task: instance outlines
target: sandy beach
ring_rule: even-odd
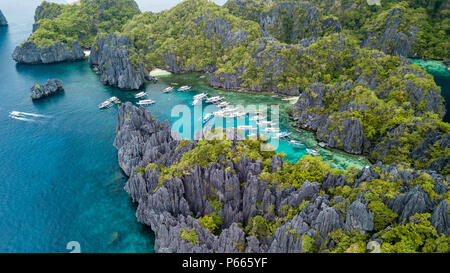
[[[157,68],[151,71],[149,75],[153,77],[158,76],[162,76],[171,75],[171,72]]]

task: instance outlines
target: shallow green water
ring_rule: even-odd
[[[446,107],[446,114],[443,119],[447,122],[450,122],[450,71],[447,70],[445,65],[440,61],[436,61],[432,60],[430,61],[426,61],[418,59],[411,59],[411,63],[412,62],[420,66],[433,76],[435,81],[437,85],[441,87],[441,94],[444,98]]]
[[[148,109],[157,117],[161,119],[168,119],[173,123],[176,119],[169,117],[168,112],[164,113],[157,110],[162,108],[169,109],[177,103],[182,103],[186,105],[191,105],[193,95],[203,92],[208,93],[209,96],[221,96],[232,105],[241,105],[245,107],[249,105],[266,105],[270,110],[270,105],[278,105],[280,116],[279,118],[281,131],[288,131],[292,133],[291,138],[303,143],[305,145],[299,146],[291,143],[285,140],[279,140],[277,152],[284,152],[288,160],[295,162],[303,156],[308,154],[306,149],[313,149],[319,151],[319,155],[323,158],[334,168],[345,169],[351,166],[356,167],[360,169],[367,165],[371,165],[365,157],[350,155],[340,151],[319,147],[313,133],[295,128],[288,115],[288,109],[294,104],[281,100],[285,97],[279,95],[228,91],[221,90],[212,88],[208,85],[204,75],[197,73],[188,74],[164,76],[159,77],[160,81],[157,85],[149,85],[146,90],[150,92],[150,98],[157,101],[156,105],[149,106]],[[192,91],[186,92],[172,92],[169,96],[160,91],[172,83],[178,83],[178,86],[186,85],[193,86]],[[154,89],[160,89],[155,92]],[[180,100],[179,97],[185,98]],[[166,102],[171,101],[171,103]]]

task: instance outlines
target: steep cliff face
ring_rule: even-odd
[[[367,152],[371,144],[366,137],[360,120],[350,116],[346,117],[344,113],[351,109],[357,109],[365,106],[351,105],[341,106],[341,110],[333,113],[321,111],[327,108],[326,96],[339,96],[340,92],[346,93],[352,86],[349,81],[341,86],[338,84],[333,87],[324,85],[319,83],[313,84],[306,90],[300,94],[299,98],[292,111],[292,118],[297,121],[299,127],[309,130],[314,131],[318,140],[333,148],[338,148],[353,154],[359,154]]]
[[[215,87],[236,90],[246,90],[258,92],[262,91],[279,93],[289,95],[299,95],[299,87],[295,80],[287,82],[285,76],[290,74],[291,70],[302,71],[302,67],[297,61],[302,55],[310,53],[305,49],[317,40],[310,38],[304,39],[295,45],[282,44],[273,38],[264,38],[255,42],[252,49],[253,54],[250,59],[246,61],[247,65],[243,65],[232,73],[223,72],[219,70],[209,74],[208,78],[210,85]],[[249,77],[256,77],[250,81]]]
[[[399,55],[407,57],[416,55],[412,50],[414,44],[416,40],[418,29],[417,25],[411,25],[404,33],[400,27],[402,23],[403,16],[405,16],[405,12],[402,10],[397,8],[393,8],[389,13],[387,17],[385,23],[384,29],[383,29],[378,33],[372,33],[364,40],[363,45],[366,46],[370,46],[379,49],[387,54]]]
[[[247,1],[237,0],[230,0],[224,6],[229,9],[232,14],[239,17],[254,21],[259,23],[265,36],[275,38],[282,42],[291,44],[295,44],[306,38],[315,38],[332,33],[341,31],[341,25],[339,21],[331,17],[325,17],[323,18],[315,4],[310,2],[291,1],[275,2],[269,1],[265,3],[251,0]]]
[[[6,19],[1,10],[0,11],[0,26],[4,26],[8,25],[8,23]]]
[[[142,64],[134,64],[131,59],[132,54],[135,54],[134,49],[127,36],[117,36],[113,34],[109,34],[105,36],[98,36],[96,43],[92,48],[89,60],[91,66],[97,66],[101,74],[101,82],[106,85],[116,86],[121,89],[134,90],[140,89],[144,85],[145,77],[144,69]]]
[[[177,43],[185,43],[184,39],[203,40],[205,44],[199,44],[199,47],[210,47],[210,44],[215,44],[212,49],[220,52],[229,51],[236,47],[249,42],[248,40],[249,33],[244,29],[240,29],[236,30],[232,23],[232,20],[213,14],[206,13],[201,16],[194,19],[190,22],[179,36],[181,37],[185,37],[185,39],[181,38]],[[192,62],[188,61],[190,53],[178,50],[174,51],[170,49],[166,51],[164,58],[164,63],[167,70],[176,73],[199,72],[212,72],[218,69],[212,57],[211,61],[202,65],[197,62]],[[198,57],[194,55],[193,59],[199,59],[204,56]],[[209,52],[209,54],[217,55],[217,52]],[[181,48],[186,45],[180,45]]]
[[[28,64],[46,64],[62,62],[69,61],[76,61],[83,60],[85,56],[81,47],[78,42],[75,42],[70,46],[60,43],[56,43],[48,47],[38,47],[35,43],[31,42],[25,42],[25,43],[16,47],[14,51],[12,56],[15,61],[19,63]]]
[[[401,161],[411,163],[421,168],[426,168],[445,173],[445,165],[448,160],[448,149],[447,130],[431,125],[432,121],[427,115],[437,115],[435,122],[439,125],[440,119],[445,113],[443,99],[437,86],[424,83],[431,82],[428,75],[422,71],[411,67],[408,61],[404,60],[390,71],[386,81],[381,80],[383,76],[375,70],[364,72],[357,66],[353,77],[354,83],[350,81],[328,85],[317,83],[311,84],[301,92],[299,99],[292,109],[292,118],[297,121],[297,126],[315,132],[317,139],[331,147],[341,149],[352,154],[369,154],[373,161],[381,160],[388,163]],[[398,114],[407,110],[409,118],[394,122],[399,117],[393,114],[396,110]],[[377,52],[374,62],[378,62],[381,57]],[[437,152],[436,145],[443,149],[441,153]],[[435,127],[430,131],[429,126]]]
[[[136,216],[140,222],[150,226],[155,233],[155,252],[192,252],[201,253],[224,252],[229,253],[248,252],[302,252],[311,251],[311,243],[314,249],[332,248],[335,243],[330,237],[330,233],[339,229],[363,232],[371,232],[374,228],[374,223],[377,216],[369,209],[368,200],[364,199],[352,201],[342,197],[331,198],[327,193],[345,185],[353,188],[380,178],[381,173],[394,180],[410,181],[419,174],[413,170],[400,170],[400,166],[385,166],[381,164],[362,170],[351,181],[347,181],[345,176],[328,174],[317,182],[305,181],[299,188],[291,187],[279,187],[261,178],[260,175],[265,167],[263,163],[243,156],[238,160],[227,160],[223,154],[217,160],[202,166],[197,164],[187,167],[175,175],[167,175],[172,166],[179,163],[183,156],[197,148],[198,142],[182,143],[171,136],[169,123],[156,121],[144,108],[135,108],[130,102],[120,106],[118,113],[117,136],[114,144],[118,150],[119,164],[129,177],[125,189],[138,205]],[[433,225],[444,233],[448,232],[449,224],[448,213],[444,212],[445,204],[426,201],[425,206],[404,206],[403,199],[413,200],[417,194],[428,199],[428,195],[419,188],[405,189],[406,198],[400,195],[389,206],[400,215],[407,215],[424,212],[433,214]],[[221,219],[218,232],[213,232],[202,224],[202,217],[216,214]],[[285,165],[279,157],[273,156],[269,169],[274,172]],[[285,219],[270,233],[268,223],[276,222],[275,219]],[[436,185],[443,185],[444,177],[431,173]],[[286,217],[286,210],[301,207],[294,215]],[[340,209],[345,202],[351,205],[344,211]],[[448,186],[442,186],[440,192],[445,194],[448,190]]]

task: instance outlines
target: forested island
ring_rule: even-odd
[[[33,32],[27,41],[17,47],[13,55],[16,62],[32,64],[80,60],[84,58],[83,50],[90,49],[89,63],[98,69],[102,83],[126,90],[137,90],[143,87],[152,68],[162,68],[174,73],[207,72],[210,86],[228,90],[280,93],[300,97],[289,113],[298,127],[314,132],[317,139],[328,146],[353,154],[365,155],[375,164],[362,170],[349,169],[345,171],[333,169],[319,158],[307,156],[295,164],[285,161],[281,155],[259,151],[260,142],[248,139],[244,141],[181,141],[171,138],[169,125],[153,119],[146,110],[125,103],[119,109],[116,142],[120,166],[130,178],[125,188],[138,204],[137,216],[140,222],[151,226],[156,235],[155,251],[163,252],[448,252],[450,240],[449,197],[450,125],[442,120],[446,110],[440,88],[426,71],[410,62],[408,58],[450,60],[450,29],[448,1],[358,1],[230,0],[222,7],[206,0],[186,0],[173,8],[159,13],[141,12],[133,0],[82,0],[77,4],[65,5],[43,2],[36,10]]]

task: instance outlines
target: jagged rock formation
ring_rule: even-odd
[[[183,35],[195,36],[199,34],[192,34],[191,32],[199,31],[208,39],[219,39],[221,46],[229,48],[236,46],[238,46],[246,41],[248,37],[247,31],[243,30],[238,30],[234,31],[231,22],[219,16],[215,16],[208,14],[204,15],[204,16],[196,18],[191,21],[198,25],[200,29],[199,30],[195,30],[188,28],[184,31]],[[186,56],[176,54],[169,51],[164,58],[164,63],[168,71],[175,73],[200,72],[213,72],[218,68],[213,64],[206,64],[199,68],[197,64],[191,64],[188,66],[181,64],[185,57]]]
[[[121,89],[134,90],[140,89],[144,84],[145,78],[146,78],[142,64],[135,65],[131,59],[131,55],[135,52],[127,36],[117,36],[113,34],[110,34],[105,36],[98,36],[95,46],[92,47],[89,59],[91,66],[97,66],[101,75],[101,82],[106,85],[116,86]]]
[[[423,116],[425,112],[435,113],[442,117],[445,113],[443,99],[437,88],[425,88],[413,80],[404,79],[401,87],[397,86],[396,89],[379,81],[379,75],[362,73],[355,75],[355,82],[336,83],[335,85],[326,85],[318,82],[309,85],[300,95],[299,99],[292,109],[291,115],[299,127],[315,132],[316,138],[330,147],[337,148],[353,154],[369,154],[374,162],[378,160],[385,161],[402,145],[401,138],[418,131],[429,121],[419,119],[411,124],[399,124],[381,133],[381,129],[377,129],[379,134],[377,138],[370,138],[364,118],[357,117],[352,113],[366,113],[375,114],[368,101],[350,99],[346,100],[341,98],[349,97],[350,93],[362,92],[366,88],[372,90],[377,99],[384,100],[392,97],[393,92],[400,90],[405,98],[415,111],[414,116],[419,117]],[[426,129],[427,131],[420,134],[422,138],[419,144],[411,148],[406,156],[411,162],[419,162],[421,167],[441,172],[448,166],[449,158],[448,154],[442,153],[436,158],[437,150],[445,151],[450,148],[450,134],[438,130]],[[414,75],[419,79],[425,79],[426,75],[422,72],[410,68],[407,61],[402,61],[402,65],[390,73],[394,76],[404,78],[408,75]],[[381,117],[382,113],[376,114]]]
[[[40,86],[41,85],[35,85],[35,86],[31,88],[31,98],[34,100],[41,99],[41,98],[53,95],[63,90],[63,84],[61,80],[57,79],[52,79],[47,81],[44,85]]]
[[[296,52],[299,56],[307,53],[305,49],[317,40],[313,38],[304,39],[296,45],[292,45],[273,43],[276,40],[272,38],[265,38],[258,41],[258,45],[255,50],[249,63],[257,70],[261,78],[258,82],[252,82],[250,85],[243,82],[243,77],[249,70],[249,66],[242,66],[232,74],[215,72],[209,74],[208,80],[211,86],[218,88],[222,88],[232,90],[246,90],[259,92],[264,91],[279,93],[287,95],[299,95],[299,86],[294,83],[287,85],[279,86],[275,84],[285,73],[285,69],[290,66],[294,66],[300,71],[303,69],[291,59],[279,54],[280,50]]]
[[[400,27],[401,22],[402,24],[402,18],[405,14],[401,9],[395,8],[391,10],[386,19],[385,29],[379,33],[374,33],[370,34],[363,42],[363,46],[371,46],[380,50],[388,54],[393,54],[408,57],[416,54],[411,54],[411,51],[415,42],[418,29],[417,25],[411,25],[409,29],[406,33],[401,32]]]
[[[3,26],[7,26],[8,24],[7,20],[6,19],[1,10],[0,11],[0,27]]]
[[[83,60],[85,56],[81,47],[78,42],[75,42],[70,46],[60,43],[55,43],[49,47],[45,47],[41,48],[32,42],[27,42],[23,44],[16,47],[14,51],[12,56],[15,61],[19,63],[26,64],[46,64],[62,62],[69,61],[69,62]]]
[[[273,2],[261,3],[256,1],[236,0],[230,0],[225,5],[233,15],[259,23],[265,37],[274,38],[289,44],[296,44],[306,38],[317,38],[324,35],[336,32],[341,32],[341,25],[339,21],[331,17],[321,19],[321,15],[315,4],[311,2],[288,1],[284,2]]]
[[[239,161],[231,161],[220,155],[218,162],[212,162],[206,167],[195,165],[185,170],[182,175],[166,176],[166,169],[178,162],[183,155],[196,148],[197,142],[182,143],[173,138],[169,124],[155,120],[146,109],[134,107],[130,102],[119,106],[117,122],[117,134],[114,144],[118,151],[119,165],[129,177],[125,189],[138,205],[136,216],[140,222],[150,226],[155,233],[155,252],[194,252],[198,253],[215,252],[235,253],[240,252],[305,252],[308,244],[312,243],[312,247],[322,249],[335,245],[329,236],[330,232],[341,229],[369,232],[374,228],[374,214],[368,207],[365,200],[356,200],[350,205],[345,213],[336,205],[350,202],[345,198],[337,196],[330,200],[331,195],[325,193],[344,185],[353,187],[379,179],[381,174],[392,181],[412,181],[420,173],[411,169],[402,169],[397,165],[385,166],[380,163],[362,170],[355,176],[353,181],[347,181],[346,176],[327,174],[320,183],[305,181],[300,188],[282,188],[258,178],[264,167],[263,163],[242,156]],[[403,193],[390,201],[389,206],[400,215],[399,222],[406,216],[424,212],[432,213],[432,224],[442,232],[446,232],[450,226],[447,203],[444,199],[438,204],[431,201],[426,193],[417,187],[411,189],[405,188]],[[273,234],[268,236],[248,233],[246,227],[255,217],[260,216],[269,221],[284,215],[283,208],[296,208],[303,204],[303,208],[291,218],[277,227]],[[214,234],[200,224],[198,218],[217,211],[222,221],[220,234]],[[446,194],[448,187],[443,185],[445,178],[430,171],[430,175],[436,182],[437,192]],[[272,159],[271,171],[274,171],[283,166],[283,161],[275,155]],[[217,203],[223,204],[217,209]],[[378,238],[376,243],[383,243]]]

